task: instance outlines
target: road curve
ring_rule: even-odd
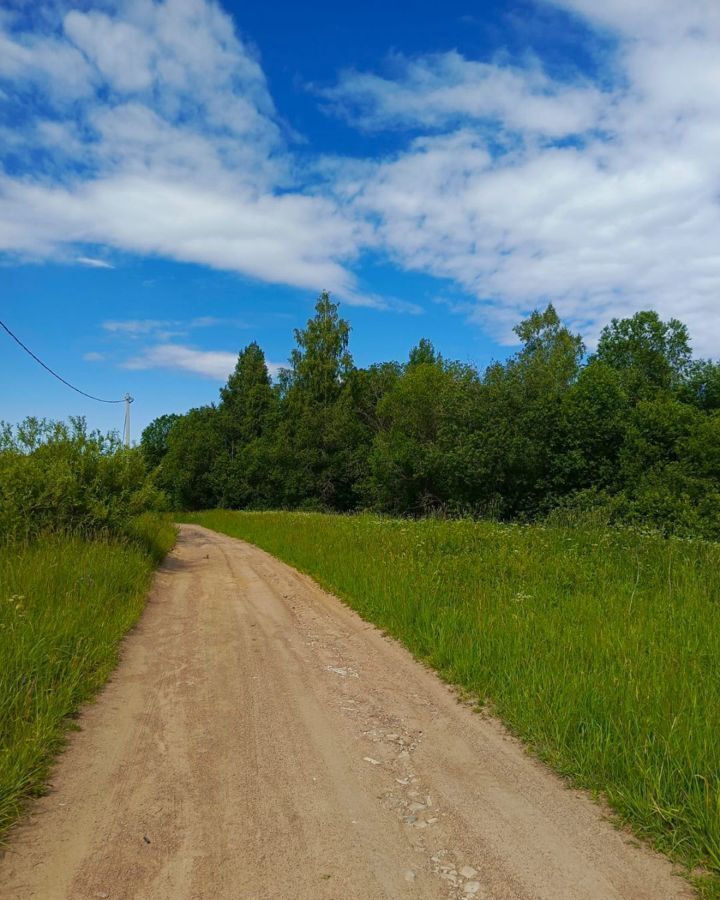
[[[613,828],[592,801],[568,788],[525,752],[494,720],[473,713],[407,652],[299,573],[250,545],[195,526],[182,526],[178,545],[159,570],[142,622],[126,641],[120,666],[96,703],[88,706],[55,772],[50,793],[35,803],[24,823],[15,830],[0,863],[1,900],[281,900],[375,900],[379,898],[482,898],[488,900],[665,900],[695,896],[666,862]]]

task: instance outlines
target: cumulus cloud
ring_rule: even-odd
[[[317,196],[294,182],[293,166],[260,65],[253,50],[236,33],[230,17],[211,0],[119,0],[110,11],[69,9],[41,34],[28,32],[8,14],[0,18],[0,85],[8,107],[24,111],[14,135],[14,168],[0,172],[0,251],[33,257],[67,256],[67,247],[95,244],[202,264],[269,281],[316,289],[320,285],[352,298],[355,288],[347,263],[357,251],[362,228],[326,197]],[[38,86],[44,91],[42,104],[24,104],[24,98]],[[17,172],[17,160],[28,161],[28,170]]]
[[[137,370],[158,368],[184,371],[205,376],[220,381],[225,381],[233,370],[237,361],[237,353],[215,350],[200,350],[185,345],[166,343],[146,348],[142,353],[126,362],[124,368]],[[271,375],[276,375],[281,367],[281,364],[267,363]]]
[[[397,267],[451,279],[472,301],[455,305],[502,340],[512,340],[510,326],[535,306],[551,301],[590,341],[607,318],[650,306],[688,322],[699,352],[716,354],[720,323],[717,313],[720,264],[720,7],[715,0],[540,0],[610,37],[597,80],[565,70],[559,79],[543,66],[541,55],[515,59],[473,59],[452,51],[409,59],[397,55],[382,73],[346,71],[320,101],[363,129],[392,129],[403,149],[379,158],[317,158],[303,177],[277,115],[258,56],[237,33],[229,16],[213,0],[115,0],[92,9],[54,5],[31,33],[9,12],[0,13],[0,103],[17,112],[17,128],[0,128],[0,145],[14,164],[0,169],[0,250],[24,259],[56,256],[90,266],[89,248],[105,247],[187,261],[314,290],[325,287],[352,303],[414,311],[357,282],[352,269],[362,253],[382,254]],[[143,333],[159,346],[152,352],[197,361],[200,351],[167,342],[178,325],[165,323]]]
[[[340,195],[377,223],[376,239],[398,266],[452,279],[476,299],[470,316],[510,342],[510,326],[533,306],[550,301],[591,340],[606,319],[649,306],[689,322],[697,350],[717,355],[720,259],[720,6],[708,0],[646,0],[629,4],[623,1],[556,0],[556,4],[614,35],[617,49],[607,58],[602,87],[553,81],[533,64],[526,69],[469,61],[454,53],[405,62],[392,79],[348,72],[328,95],[364,127],[411,127],[414,135],[404,150],[361,169],[355,163],[337,177]],[[497,120],[490,130],[484,119]]]

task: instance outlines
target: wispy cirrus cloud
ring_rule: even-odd
[[[104,260],[91,257],[80,256],[75,258],[75,262],[90,268],[109,269],[115,268],[112,264]]]
[[[165,343],[145,348],[141,353],[125,362],[122,367],[133,370],[160,369],[178,370],[200,375],[224,382],[233,370],[237,361],[237,353],[219,350],[203,350],[179,344]],[[274,377],[281,368],[281,364],[267,363],[270,374]]]
[[[237,352],[200,348],[177,342],[177,338],[185,338],[193,332],[222,328],[224,333],[229,329],[243,329],[248,326],[243,320],[233,317],[223,317],[207,315],[184,319],[172,319],[136,318],[104,320],[100,326],[106,334],[105,343],[111,345],[108,354],[94,351],[84,354],[83,359],[89,362],[100,362],[111,359],[122,368],[134,370],[159,369],[183,371],[219,380],[225,380],[234,367],[237,360]],[[270,366],[271,373],[275,374],[280,366]],[[132,356],[127,357],[129,347],[134,351]]]
[[[221,326],[229,326],[241,328],[248,327],[242,319],[230,317],[207,316],[195,317],[190,319],[130,319],[108,320],[101,323],[101,327],[106,331],[117,334],[133,336],[155,334],[160,331],[179,328],[185,331],[201,328],[209,328]]]
[[[137,319],[130,319],[128,320],[108,320],[102,323],[102,328],[107,331],[113,333],[135,336],[140,335],[146,335],[161,329],[165,329],[178,324],[175,320]]]

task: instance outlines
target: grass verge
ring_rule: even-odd
[[[127,537],[87,540],[80,537],[46,536],[27,544],[7,543],[0,546],[0,837],[17,818],[28,798],[41,792],[56,753],[61,749],[70,716],[103,685],[117,661],[120,641],[137,620],[143,608],[153,568],[175,542],[175,529],[168,518],[145,514],[129,524]]]
[[[604,795],[623,821],[671,857],[707,873],[697,881],[703,896],[719,897],[720,851],[720,546],[699,541],[668,540],[652,535],[590,527],[509,526],[465,521],[400,521],[367,516],[346,517],[312,514],[212,512],[183,515],[183,521],[194,522],[256,544],[308,574],[397,639],[449,681],[470,691],[491,709],[546,762],[577,785]]]

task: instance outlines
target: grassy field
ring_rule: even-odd
[[[716,897],[720,860],[720,547],[709,543],[673,540],[633,532],[579,527],[504,526],[490,523],[388,520],[369,516],[350,517],[279,513],[241,513],[213,511],[183,518],[254,543],[307,573],[396,638],[450,681],[469,690],[501,717],[541,757],[576,784],[603,794],[625,822],[673,857],[711,874],[702,880],[703,894]]]
[[[43,537],[30,544],[0,544],[0,835],[15,821],[28,797],[40,792],[68,726],[68,717],[104,683],[117,661],[120,640],[136,622],[142,610],[153,568],[175,541],[175,529],[169,521],[147,514],[132,523],[128,540],[86,540],[64,537]]]

